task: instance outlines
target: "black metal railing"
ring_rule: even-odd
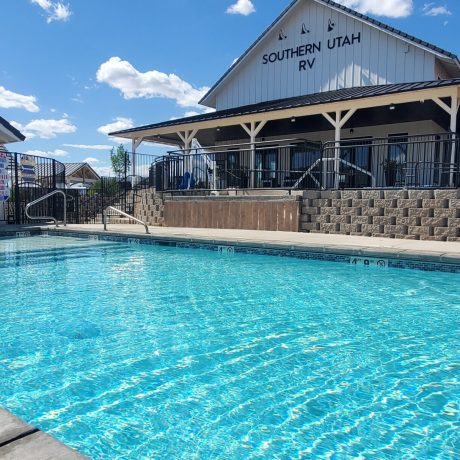
[[[56,189],[63,189],[65,185],[65,165],[54,159],[13,152],[1,152],[4,159],[6,155],[7,163],[3,181],[6,191],[0,205],[0,222],[16,224],[32,223],[25,213],[25,206],[29,203]],[[56,196],[40,203],[33,209],[33,214],[37,216],[54,215],[57,219],[62,219],[63,202],[62,197]]]
[[[271,142],[257,143],[253,149],[247,144],[242,144],[226,146],[216,146],[206,149],[192,149],[187,152],[181,151],[175,151],[156,159],[151,166],[151,174],[152,182],[158,191],[187,190],[219,190],[235,188],[282,188],[289,189],[294,187],[311,188],[318,186],[317,180],[313,174],[304,174],[306,169],[313,164],[318,164],[321,168],[321,144],[309,142],[302,140],[286,140],[281,145]]]
[[[394,188],[460,187],[460,143],[457,135],[445,134],[410,136],[399,134],[385,138],[366,138],[341,141],[337,146],[334,141],[323,144],[297,140],[286,142],[258,143],[253,149],[246,144],[176,151],[155,159],[149,167],[149,185],[160,191],[220,190],[236,188],[247,189],[254,188],[285,189]]]
[[[333,141],[323,145],[323,164],[321,182],[322,188],[427,188],[432,187],[447,188],[460,186],[460,145],[458,136],[450,134],[441,134],[410,136],[399,134],[383,138],[344,140],[337,147]]]

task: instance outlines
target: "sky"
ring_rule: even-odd
[[[232,64],[292,1],[286,0],[0,0],[2,23],[2,49],[0,60],[0,115],[27,135],[26,142],[8,145],[11,151],[52,157],[63,162],[88,161],[101,175],[110,173],[109,151],[119,140],[107,137],[109,132],[205,112],[206,108],[198,105],[198,101]],[[338,2],[459,55],[460,51],[460,30],[458,23],[460,4],[459,0],[335,0]],[[143,143],[138,152],[162,155],[168,149]]]

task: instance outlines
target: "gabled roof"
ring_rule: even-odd
[[[66,177],[72,176],[74,174],[80,170],[85,167],[89,168],[95,176],[99,178],[100,177],[94,169],[89,164],[84,162],[79,162],[81,163],[64,163],[65,169],[65,173]]]
[[[332,0],[311,0],[330,7],[334,9],[339,10],[372,26],[394,35],[417,46],[424,48],[436,54],[448,59],[453,60],[460,68],[460,63],[456,55],[441,48],[383,23],[366,15],[359,13],[352,9],[337,3]],[[305,0],[294,0],[257,39],[208,91],[198,103],[205,105],[205,102],[215,91],[220,84],[240,65],[251,52],[277,25],[298,3]]]
[[[460,78],[457,79],[439,80],[429,82],[411,83],[404,83],[347,88],[331,91],[312,94],[265,102],[193,116],[124,130],[111,133],[109,135],[118,136],[129,133],[166,127],[212,120],[216,120],[257,113],[261,113],[287,109],[325,104],[366,98],[387,95],[451,86],[460,85]]]
[[[24,141],[26,138],[19,130],[14,127],[7,121],[4,118],[0,117],[0,128],[4,128],[0,130],[0,135],[2,131],[6,132],[9,136],[8,136],[11,140],[4,141],[7,142]],[[0,142],[1,140],[1,135],[0,137]]]

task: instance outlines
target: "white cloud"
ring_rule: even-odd
[[[107,166],[98,166],[100,167],[95,167],[93,168],[99,176],[104,177],[109,177],[114,176],[114,173],[111,167]]]
[[[426,3],[423,8],[424,15],[427,16],[451,15],[452,15],[452,12],[445,6],[437,6],[433,3]]]
[[[59,1],[45,0],[31,0],[31,3],[35,4],[42,8],[47,14],[47,23],[51,23],[53,21],[68,21],[72,13],[71,13],[69,5],[67,5]]]
[[[11,124],[22,132],[29,139],[36,137],[43,139],[50,139],[55,137],[59,134],[67,134],[77,132],[77,127],[70,123],[68,119],[64,118],[59,120],[53,119],[39,119],[33,120],[25,125],[12,121]]]
[[[94,150],[109,150],[113,147],[110,145],[102,145],[96,144],[98,145],[84,144],[63,144],[63,146],[77,149]]]
[[[83,160],[83,162],[90,164],[94,164],[99,162],[100,161],[96,158],[92,157],[89,157]]]
[[[412,14],[414,6],[413,0],[335,0],[336,2],[353,9],[363,14],[372,14],[378,16],[384,16],[393,18],[406,17]]]
[[[132,119],[123,117],[117,117],[112,122],[102,126],[97,129],[98,132],[102,134],[107,135],[112,132],[133,128],[134,124]],[[118,137],[109,137],[108,139],[113,142],[117,144],[129,144],[132,142],[131,139],[122,138]]]
[[[132,128],[134,127],[133,120],[129,118],[116,117],[113,122],[109,123],[98,128],[97,131],[102,134],[108,135],[109,133],[123,130]]]
[[[182,107],[198,107],[198,101],[206,94],[209,89],[208,87],[195,88],[189,83],[183,80],[175,74],[168,74],[154,70],[144,72],[140,72],[127,61],[122,60],[118,57],[112,57],[101,65],[96,74],[98,82],[105,83],[114,88],[120,90],[125,99],[144,98],[166,98],[174,100]]]
[[[231,14],[238,14],[242,15],[247,16],[255,12],[256,10],[251,0],[237,0],[237,2],[227,8],[226,13]]]
[[[69,155],[69,153],[63,150],[59,149],[56,149],[52,151],[30,150],[25,152],[26,155],[33,155],[43,157],[65,157]]]
[[[23,95],[8,90],[2,86],[0,86],[0,108],[7,108],[5,109],[13,108],[17,108],[24,109],[30,112],[38,112],[39,108],[36,103],[36,97]]]

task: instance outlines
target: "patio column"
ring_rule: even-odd
[[[250,139],[251,148],[250,167],[251,172],[250,177],[250,187],[255,189],[255,164],[256,142],[256,138],[265,125],[266,125],[267,121],[263,121],[259,122],[251,122],[247,124],[243,122],[241,125],[248,135],[249,135]]]
[[[457,147],[457,132],[457,119],[459,108],[459,100],[457,91],[451,96],[451,104],[450,106],[443,101],[439,98],[433,98],[433,101],[450,115],[450,131],[452,135],[451,156],[450,161],[450,165],[449,184],[452,188],[454,185],[454,179],[455,163]]]
[[[335,144],[334,167],[334,188],[338,189],[340,180],[340,152],[341,134],[341,130],[347,122],[353,116],[357,109],[350,109],[342,116],[342,111],[335,111],[335,119],[330,116],[329,113],[324,113],[322,114],[329,122],[335,129]],[[326,169],[323,163],[323,188],[326,182]]]
[[[177,132],[178,137],[182,140],[183,144],[184,158],[184,169],[183,173],[188,172],[193,175],[193,171],[191,171],[192,163],[190,158],[191,148],[191,144],[193,139],[198,132],[198,128],[193,130],[188,130],[181,132]]]

